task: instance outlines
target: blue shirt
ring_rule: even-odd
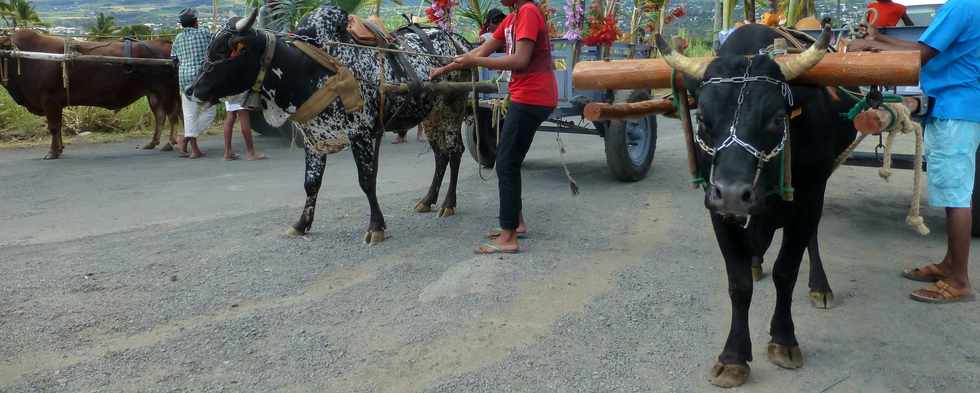
[[[980,0],[950,0],[942,6],[930,25],[918,41],[932,48],[939,52],[921,68],[920,84],[927,95],[935,99],[932,116],[938,118],[980,122],[980,53]]]

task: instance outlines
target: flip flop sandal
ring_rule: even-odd
[[[491,240],[501,236],[502,230],[503,229],[493,229],[486,234],[486,237]],[[523,239],[527,236],[527,232],[526,231],[524,232],[517,232],[517,238],[522,239]]]
[[[503,249],[499,246],[491,242],[486,242],[477,249],[475,251],[476,254],[485,255],[489,255],[501,253],[508,254],[516,254],[520,252],[520,249],[511,250],[507,250]]]
[[[945,275],[939,267],[935,264],[928,264],[919,268],[907,269],[902,272],[903,277],[910,280],[922,282],[935,282],[944,279]]]
[[[958,289],[951,286],[944,281],[940,280],[927,287],[915,291],[910,294],[910,298],[917,301],[928,303],[940,304],[962,302],[971,302],[975,300],[976,295],[971,291],[967,289]]]

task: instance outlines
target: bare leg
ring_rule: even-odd
[[[246,160],[260,160],[266,158],[264,154],[256,152],[254,145],[253,137],[250,122],[250,117],[248,111],[238,111],[241,130],[246,149]]]
[[[238,159],[233,150],[232,139],[233,130],[237,115],[237,112],[227,113],[225,121],[223,125],[224,149],[224,160],[233,160]]]
[[[971,289],[968,268],[968,264],[972,225],[972,208],[946,208],[947,218],[946,224],[948,236],[947,255],[939,266],[945,276],[945,281],[957,289]]]
[[[191,150],[190,159],[195,159],[200,158],[206,155],[199,149],[197,137],[193,137],[191,138],[185,138],[189,142]]]

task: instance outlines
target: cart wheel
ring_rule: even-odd
[[[465,142],[466,148],[469,152],[472,158],[486,168],[492,168],[495,162],[496,148],[496,131],[491,129],[492,125],[491,118],[492,114],[490,110],[482,108],[478,111],[480,119],[479,128],[480,132],[479,145],[479,150],[477,147],[476,127],[474,127],[473,116],[468,116],[462,125],[461,129]],[[480,153],[478,157],[477,150]]]
[[[634,182],[645,178],[649,171],[656,150],[657,134],[657,128],[656,115],[650,115],[639,119],[614,120],[608,122],[605,132],[605,149],[608,167],[615,178],[625,182]],[[636,102],[649,99],[649,93],[642,91],[616,91],[614,102]]]
[[[974,190],[972,198],[973,205],[972,214],[972,235],[975,237],[980,237],[980,191],[978,191],[978,187],[980,187],[980,173],[975,173]],[[977,172],[980,172],[980,154],[977,157]],[[980,153],[979,149],[977,153]]]

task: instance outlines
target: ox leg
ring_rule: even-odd
[[[305,148],[306,154],[306,158],[304,186],[307,197],[301,216],[297,223],[290,227],[288,234],[292,236],[300,236],[308,233],[314,219],[316,202],[318,194],[322,181],[326,158],[326,154],[321,153],[311,150],[308,146]]]
[[[435,169],[433,178],[429,188],[426,194],[416,205],[415,210],[418,213],[427,213],[432,211],[432,205],[437,202],[441,185],[449,162],[447,155],[441,150],[435,140],[430,138],[430,146],[433,152],[435,163]]]
[[[148,150],[154,149],[160,142],[160,134],[167,116],[166,112],[159,97],[150,93],[148,96],[148,103],[154,118],[154,132],[151,141],[141,147],[141,149]]]
[[[378,201],[376,191],[378,168],[378,158],[381,136],[373,136],[371,137],[359,137],[351,140],[351,148],[357,166],[359,183],[368,200],[371,212],[369,227],[365,239],[366,244],[377,244],[385,240],[386,225]]]
[[[717,386],[728,388],[743,385],[748,379],[751,370],[748,364],[752,359],[751,342],[749,332],[749,311],[753,290],[751,267],[753,252],[746,238],[734,224],[724,222],[720,216],[712,214],[711,217],[716,237],[725,260],[732,311],[732,317],[729,334],[723,350],[708,377],[710,382]]]
[[[462,153],[454,153],[449,153],[449,162],[451,173],[449,187],[441,209],[440,208],[439,217],[449,217],[455,215],[455,211],[457,200],[457,185],[462,155]]]
[[[795,328],[791,310],[793,290],[796,283],[803,254],[816,232],[823,206],[823,194],[825,183],[811,190],[802,190],[796,194],[798,199],[794,203],[794,215],[784,228],[783,243],[773,269],[773,281],[776,288],[777,300],[770,328],[771,340],[768,346],[768,358],[774,364],[782,368],[795,369],[803,366],[803,357],[795,333]]]
[[[62,136],[62,114],[63,108],[58,107],[58,108],[51,110],[46,113],[46,117],[51,138],[51,143],[49,148],[49,152],[45,155],[43,159],[47,160],[60,158],[63,152],[64,146]]]
[[[834,295],[829,285],[829,281],[824,270],[822,259],[819,251],[817,230],[815,231],[809,242],[807,247],[810,263],[809,288],[810,288],[809,297],[814,308],[829,309],[833,307]]]

